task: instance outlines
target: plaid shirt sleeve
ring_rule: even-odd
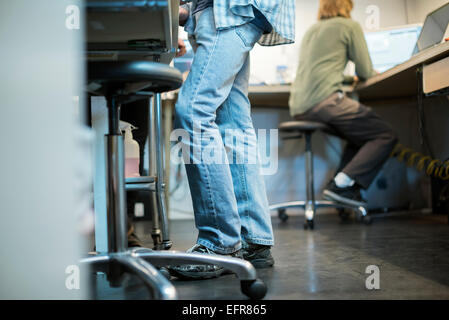
[[[295,36],[295,0],[214,0],[214,13],[216,28],[219,30],[234,27],[248,23],[254,19],[253,7],[260,11],[271,25],[274,29],[268,34],[264,34],[258,42],[262,46],[272,46],[293,43]],[[186,24],[186,31],[191,34],[194,28],[192,21]],[[194,7],[197,1],[193,0],[192,6]]]

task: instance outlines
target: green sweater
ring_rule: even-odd
[[[303,39],[300,52],[300,58],[296,78],[292,86],[289,103],[291,116],[302,114],[324,100],[337,91],[342,89],[343,83],[347,81],[343,73],[348,61],[353,61],[356,66],[356,72],[360,80],[365,80],[375,75],[368,49],[362,28],[358,23],[351,19],[339,17],[322,20],[311,27],[306,33]]]

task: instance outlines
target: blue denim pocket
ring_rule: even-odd
[[[263,30],[251,23],[246,23],[246,24],[239,26],[235,27],[235,31],[236,33],[242,41],[245,47],[252,48],[255,44],[260,38],[262,36]]]

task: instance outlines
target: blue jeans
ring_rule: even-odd
[[[199,231],[197,243],[221,254],[232,253],[240,249],[243,241],[250,244],[273,245],[273,234],[264,181],[259,171],[260,167],[257,155],[257,138],[253,127],[248,96],[249,68],[249,53],[262,34],[262,30],[251,23],[224,30],[216,30],[212,8],[208,8],[195,15],[196,26],[194,35],[196,50],[190,73],[179,93],[176,108],[175,128],[183,130],[189,138],[182,141],[188,149],[186,168],[194,209],[196,226]],[[210,161],[211,153],[216,161]]]

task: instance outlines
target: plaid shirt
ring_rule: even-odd
[[[264,46],[270,46],[293,43],[295,36],[295,0],[215,0],[213,8],[214,12],[215,22],[217,30],[229,28],[242,25],[248,23],[254,19],[253,6],[262,13],[273,28],[272,32],[262,36],[258,43]],[[193,34],[195,27],[194,21],[190,16],[185,26],[186,33]],[[190,0],[191,3],[190,12],[194,10],[196,4],[196,0]]]

